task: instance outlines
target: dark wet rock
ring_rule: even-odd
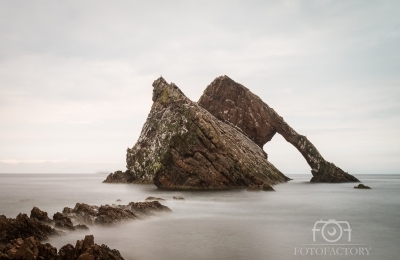
[[[75,230],[89,230],[89,229],[86,225],[80,224],[76,224],[78,225],[74,225]]]
[[[267,184],[260,184],[262,185],[257,185],[251,186],[246,189],[249,191],[274,191],[274,189],[270,186]]]
[[[95,219],[95,224],[104,225],[110,225],[125,221],[131,220],[137,218],[137,216],[131,211],[130,210],[106,205],[104,206],[100,206],[98,210],[98,212]]]
[[[150,215],[154,214],[156,212],[167,211],[165,212],[171,211],[169,208],[161,204],[157,201],[152,201],[150,202],[131,202],[127,205],[121,205],[109,206],[111,205],[93,206],[82,203],[77,203],[74,209],[67,208],[63,210],[63,215],[69,217],[77,222],[84,223],[91,225],[111,225],[126,221],[144,217]]]
[[[333,163],[326,162],[320,166],[324,169],[318,172],[316,172],[313,168],[312,172],[314,176],[311,178],[310,182],[318,182],[331,183],[352,182],[359,182],[359,180],[355,177],[342,170],[334,165]]]
[[[285,182],[289,179],[285,176],[267,160],[267,154],[238,128],[220,120],[196,103],[188,99],[176,85],[167,83],[162,77],[153,82],[153,105],[138,141],[133,148],[127,150],[127,170],[124,174],[126,181],[136,183],[153,183],[160,188],[184,190],[225,189],[239,187],[259,186],[265,184],[271,186],[278,183]]]
[[[118,199],[115,201],[120,202],[121,202],[121,199]]]
[[[359,189],[372,189],[370,187],[363,184],[359,184],[358,186],[354,186],[354,188]]]
[[[57,249],[49,244],[43,244],[38,240],[32,236],[25,239],[20,238],[12,240],[4,247],[0,249],[0,259],[17,259],[34,260],[38,259],[49,260],[53,260],[57,259]]]
[[[110,173],[107,177],[106,180],[102,181],[105,183],[127,183],[132,182],[132,177],[128,172],[116,171],[114,173]]]
[[[135,213],[138,217],[144,217],[150,215],[151,215],[162,212],[171,212],[171,209],[166,206],[162,205],[159,201],[148,201],[144,202],[131,202],[127,205],[129,206],[131,211]]]
[[[313,177],[310,182],[359,182],[359,180],[323,158],[314,145],[304,136],[299,134],[284,121],[284,119],[258,97],[245,87],[226,76],[222,76],[217,78],[208,86],[199,100],[198,104],[219,119],[232,125],[240,130],[260,147],[262,147],[273,138],[276,133],[280,134],[300,152],[310,166]]]
[[[151,197],[148,197],[144,200],[149,201],[163,201],[166,199],[155,197],[149,196]]]
[[[118,250],[112,249],[105,245],[98,245],[94,243],[94,237],[91,235],[87,235],[84,240],[78,240],[74,249],[75,254],[76,258],[72,259],[65,258],[65,260],[76,260],[74,259],[83,260],[95,259],[110,260],[122,260],[124,259],[121,255]]]
[[[71,260],[75,259],[75,249],[73,245],[69,244],[67,244],[60,248],[59,253],[58,251],[59,259],[60,260]]]
[[[84,240],[78,240],[74,248],[70,243],[62,247],[57,254],[57,249],[49,244],[48,243],[44,244],[32,236],[28,238],[24,239],[19,238],[11,241],[5,246],[0,247],[0,259],[3,260],[7,259],[40,260],[92,260],[96,259],[107,260],[121,260],[125,259],[121,255],[118,250],[111,249],[105,245],[98,245],[94,243],[94,237],[91,235],[87,235]]]
[[[49,223],[53,222],[52,221],[48,216],[47,212],[41,210],[37,207],[33,207],[33,209],[31,211],[30,218],[33,218],[38,220],[42,222]]]
[[[175,197],[174,195],[173,199],[176,200],[186,200],[182,197]]]
[[[75,230],[75,228],[70,218],[66,216],[59,212],[58,212],[53,215],[53,219],[55,223],[55,227],[70,230]]]
[[[41,222],[35,218],[30,218],[25,214],[20,214],[15,218],[8,218],[4,215],[0,215],[0,243],[7,243],[11,240],[18,239],[18,238],[25,239],[33,236],[37,239],[42,240],[48,239],[49,236],[59,234],[59,232],[50,226],[46,224]]]
[[[76,203],[75,207],[73,209],[66,206],[63,210],[63,215],[69,217],[72,221],[72,219],[79,223],[83,223],[86,224],[91,225],[95,223],[95,218],[98,212],[98,208],[97,206],[93,206],[83,203]]]

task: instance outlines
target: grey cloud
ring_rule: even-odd
[[[197,100],[207,85],[218,75],[227,75],[251,89],[277,111],[299,132],[316,138],[319,147],[332,147],[330,161],[342,157],[340,149],[334,148],[336,143],[348,143],[354,145],[349,156],[357,158],[364,150],[387,146],[393,154],[399,154],[397,134],[400,106],[398,102],[400,61],[400,17],[398,13],[400,2],[395,1],[142,1],[1,1],[0,6],[0,141],[5,147],[0,153],[0,160],[57,160],[64,157],[68,162],[76,161],[75,149],[83,152],[78,155],[87,161],[115,160],[124,169],[124,150],[135,142],[151,105],[152,81],[161,75],[177,84],[191,99]],[[271,157],[272,162],[281,158],[297,163],[295,155],[286,156],[284,147],[282,153]],[[368,167],[376,167],[387,158],[377,152],[375,159]],[[343,161],[343,167],[356,168],[351,162]],[[79,172],[79,166],[73,165],[69,168]],[[384,133],[384,138],[373,137],[380,133]],[[278,140],[274,150],[280,152]],[[392,161],[391,168],[400,166]],[[33,158],[38,152],[42,158]]]

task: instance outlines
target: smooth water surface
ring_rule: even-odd
[[[96,244],[106,244],[111,248],[118,249],[125,259],[255,259],[399,259],[400,251],[398,244],[400,240],[400,175],[361,175],[357,176],[365,185],[372,186],[372,190],[362,190],[354,189],[355,183],[333,184],[319,184],[309,183],[310,175],[290,175],[294,180],[287,183],[274,186],[276,192],[249,192],[245,190],[236,190],[212,192],[184,192],[158,190],[154,185],[103,184],[106,175],[74,174],[69,175],[31,174],[0,174],[0,213],[13,218],[20,212],[30,214],[31,207],[36,206],[52,215],[66,206],[73,207],[77,201],[95,205],[113,204],[121,198],[120,204],[126,204],[132,201],[144,201],[147,196],[161,197],[167,200],[163,204],[171,208],[174,212],[152,217],[145,220],[138,220],[108,228],[91,226],[89,231],[72,232],[64,236],[51,238],[49,242],[58,248],[68,243],[75,245],[77,239],[82,239],[87,234],[94,234]],[[342,230],[342,235],[337,242],[329,242],[322,237],[322,221],[335,220]],[[312,232],[315,223],[322,220],[319,231]],[[330,228],[325,230],[326,237],[335,230],[331,228],[336,224],[332,222]],[[172,200],[172,196],[183,196],[185,201]],[[351,231],[344,231],[346,222],[351,226]],[[368,248],[369,256],[364,249],[360,255],[360,248]],[[331,254],[334,249],[341,255]],[[338,237],[339,233],[329,238]]]

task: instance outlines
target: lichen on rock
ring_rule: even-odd
[[[162,77],[153,82],[153,104],[147,120],[142,129],[141,135],[133,148],[127,150],[127,166],[130,182],[137,183],[153,183],[160,188],[169,189],[222,189],[240,187],[250,187],[257,189],[270,190],[272,185],[290,180],[267,160],[267,154],[240,130],[220,120],[196,103],[187,98],[175,84],[168,84]]]

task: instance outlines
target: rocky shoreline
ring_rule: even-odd
[[[118,250],[108,248],[106,245],[98,245],[94,243],[94,236],[88,235],[82,240],[78,240],[75,247],[70,244],[64,245],[57,253],[57,249],[48,243],[41,243],[47,240],[52,236],[62,235],[68,232],[79,230],[89,230],[90,226],[95,225],[106,226],[115,225],[120,223],[137,219],[143,219],[149,216],[163,212],[171,212],[171,209],[163,205],[157,200],[152,200],[143,202],[131,202],[126,205],[106,205],[96,206],[83,203],[76,203],[74,208],[65,207],[62,212],[58,212],[53,215],[53,219],[50,219],[47,212],[41,210],[37,207],[33,207],[29,218],[27,214],[18,214],[16,218],[8,218],[4,215],[0,215],[0,260],[11,259],[46,259],[50,260],[101,259],[113,259],[117,260],[124,259],[120,254]]]

